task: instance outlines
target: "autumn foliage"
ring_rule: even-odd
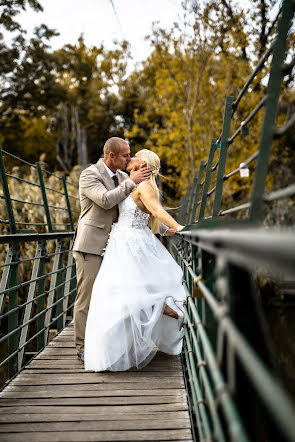
[[[57,33],[41,24],[30,41],[25,40],[16,19],[19,8],[27,5],[23,0],[14,5],[10,2],[4,2],[1,24],[15,36],[12,45],[8,46],[1,39],[2,83],[0,90],[0,143],[3,148],[34,163],[45,152],[49,170],[61,170],[68,174],[77,163],[83,168],[88,162],[95,162],[101,155],[104,142],[110,136],[120,136],[128,139],[133,152],[143,148],[150,148],[160,155],[165,178],[160,182],[167,205],[177,205],[177,200],[184,194],[198,169],[200,160],[207,160],[211,139],[220,136],[226,95],[236,96],[257,62],[272,42],[276,31],[278,9],[273,0],[250,0],[246,4],[229,0],[207,0],[202,4],[193,0],[183,1],[183,15],[171,29],[165,30],[154,25],[148,38],[151,46],[151,53],[147,60],[130,70],[130,44],[125,41],[117,43],[116,49],[109,50],[101,44],[88,49],[81,35],[76,45],[69,44],[56,51],[50,51],[49,41]],[[268,182],[268,188],[282,187],[294,173],[294,135],[275,145]],[[231,171],[258,149],[263,114],[262,110],[251,122],[249,135],[239,138],[229,150],[226,172]],[[233,119],[232,132],[239,126],[265,93],[269,71],[268,63],[241,103]],[[253,174],[251,170],[249,181],[235,178],[223,188],[229,205],[234,200],[242,203],[249,195]],[[279,124],[283,124],[294,110],[294,83],[291,71],[286,80],[280,105]],[[282,158],[283,172],[277,173],[277,159]],[[290,35],[290,58],[294,49],[294,34]],[[39,1],[30,1],[30,6],[40,10]]]

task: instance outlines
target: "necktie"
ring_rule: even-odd
[[[119,184],[117,175],[114,175],[112,178],[114,182],[116,188],[118,185]]]

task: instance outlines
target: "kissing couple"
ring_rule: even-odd
[[[146,149],[138,151],[134,158],[130,158],[130,146],[124,139],[113,137],[107,140],[104,146],[104,158],[82,171],[79,182],[79,191],[81,211],[75,236],[73,248],[77,274],[77,294],[74,309],[75,342],[78,358],[85,363],[85,369],[93,371],[123,371],[133,367],[141,368],[148,364],[158,350],[171,355],[179,354],[182,348],[184,315],[183,306],[186,297],[182,282],[182,270],[159,240],[155,234],[172,235],[183,229],[164,209],[159,200],[159,192],[156,179],[160,169],[160,158],[153,152]],[[121,170],[130,171],[130,176]]]

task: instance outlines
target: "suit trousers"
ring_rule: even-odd
[[[84,350],[84,344],[85,330],[87,318],[94,281],[102,263],[102,257],[103,256],[74,251],[73,253],[76,263],[77,287],[77,293],[74,308],[74,320],[75,342],[78,354]]]

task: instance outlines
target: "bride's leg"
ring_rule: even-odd
[[[178,315],[177,312],[176,312],[171,308],[167,305],[165,304],[164,308],[163,313],[164,314],[168,316],[172,317],[176,319],[178,319]]]

